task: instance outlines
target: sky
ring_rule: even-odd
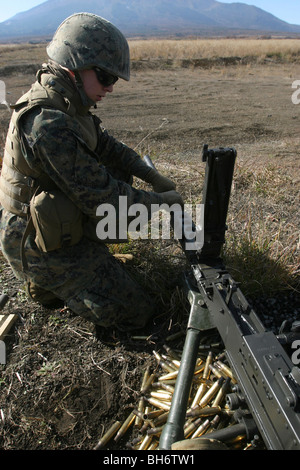
[[[300,25],[300,0],[239,0],[242,3],[254,5],[268,12],[289,23]],[[20,12],[28,10],[44,2],[43,0],[15,0],[11,1],[7,0],[0,0],[0,22],[4,21]],[[233,3],[233,0],[219,0],[223,3]]]

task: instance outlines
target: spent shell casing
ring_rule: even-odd
[[[200,401],[202,397],[203,397],[207,390],[208,386],[205,382],[201,383],[197,390],[197,391],[191,405],[191,408],[194,408]]]
[[[158,363],[162,369],[168,372],[172,372],[177,369],[176,368],[173,364],[173,367],[168,361],[163,359],[156,351],[153,351],[153,353],[155,357],[158,362]]]
[[[94,450],[98,450],[104,447],[118,430],[121,426],[121,422],[117,421],[108,429],[108,430],[99,441],[97,445],[94,448]]]
[[[152,428],[147,431],[147,435],[159,435],[161,433],[164,426],[159,426],[161,427],[156,427]]]
[[[222,411],[220,410],[222,410],[220,406],[213,406],[215,407],[206,406],[205,408],[201,408],[198,406],[196,407],[191,409],[187,411],[186,416],[189,417],[208,417],[216,415]]]
[[[185,335],[185,332],[184,331],[180,331],[171,335],[166,338],[166,341],[172,341],[181,337]]]
[[[169,393],[165,391],[156,390],[158,391],[151,391],[150,394],[151,397],[156,398],[159,400],[170,402],[172,398],[172,394]]]
[[[212,364],[211,365],[210,363],[209,368],[215,377],[220,378],[220,377],[224,377],[224,374],[222,374],[221,370],[220,370]]]
[[[143,412],[137,409],[134,409],[133,412],[134,416],[136,417],[136,416],[142,420],[143,421],[145,420],[144,417],[145,416]]]
[[[150,366],[147,366],[147,367],[144,373],[142,380],[141,386],[140,388],[141,392],[142,392],[150,376]]]
[[[154,389],[158,389],[160,388],[172,394],[174,393],[175,388],[170,385],[166,383],[161,381],[162,382],[156,382],[152,384],[152,386]]]
[[[217,393],[217,394],[212,404],[213,408],[215,406],[219,406],[223,400],[223,398],[224,400],[229,389],[231,379],[230,377],[226,377],[228,378],[224,379],[224,383],[221,386],[221,387]]]
[[[178,354],[170,347],[166,344],[164,344],[163,347],[171,358],[179,362],[180,362],[180,358]]]
[[[155,450],[159,445],[159,441],[155,440],[152,440],[150,444],[147,449],[148,451],[153,450]]]
[[[203,378],[204,380],[208,378],[209,376],[210,371],[209,366],[212,363],[213,359],[213,355],[211,351],[209,351],[205,364],[204,370],[203,373]]]
[[[114,439],[117,442],[121,439],[126,432],[134,421],[135,419],[135,415],[133,411],[132,411],[119,429]]]
[[[163,411],[163,413],[161,415],[154,419],[154,425],[156,426],[162,424],[164,424],[167,420],[169,413],[169,411]]]
[[[147,450],[147,449],[150,444],[152,440],[152,436],[150,435],[146,435],[137,450]]]
[[[158,376],[154,373],[152,373],[146,381],[145,383],[141,389],[141,393],[144,394],[149,390],[152,384],[157,377]]]
[[[152,405],[158,408],[162,409],[166,411],[169,411],[171,406],[172,405],[165,402],[162,402],[154,398],[150,398],[152,397],[148,398],[147,397],[147,401]]]
[[[145,412],[144,417],[145,420],[153,420],[163,414],[165,412],[162,410],[155,410],[151,411]]]
[[[226,375],[231,378],[231,379],[233,383],[237,383],[236,379],[235,378],[231,369],[225,364],[219,360],[215,362],[221,370],[223,370]]]
[[[142,424],[143,419],[142,416],[144,415],[145,403],[145,399],[146,398],[142,397],[139,399],[137,411],[140,413],[138,414],[136,414],[135,422],[135,426],[140,428]]]
[[[186,427],[184,429],[184,437],[186,438],[190,436],[198,427],[202,422],[202,418],[197,418],[196,420],[186,423]]]
[[[210,426],[210,422],[208,419],[199,425],[199,426],[193,434],[192,433],[191,439],[193,439],[197,437],[199,437],[204,434],[209,427]]]
[[[180,369],[176,370],[165,375],[158,377],[158,381],[170,380],[171,379],[177,378],[177,377],[179,370]]]
[[[202,407],[208,404],[218,391],[224,381],[224,379],[225,378],[221,377],[213,384],[201,399],[199,403],[200,407]]]
[[[203,373],[205,366],[203,365],[196,365],[194,372],[194,375],[198,375],[201,374],[202,371]]]

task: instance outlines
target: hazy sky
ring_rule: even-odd
[[[241,3],[244,3],[257,6],[270,13],[287,22],[300,25],[300,0],[241,0]],[[12,17],[17,13],[27,10],[39,4],[44,3],[42,0],[15,0],[11,1],[7,0],[0,0],[0,22]],[[219,0],[223,3],[233,3],[233,0]]]

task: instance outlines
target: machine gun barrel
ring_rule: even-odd
[[[181,365],[178,374],[168,419],[161,434],[159,448],[163,450],[171,449],[174,443],[183,439],[183,427],[190,390],[192,372],[195,366],[197,353],[202,333],[216,328],[223,342],[227,358],[238,384],[236,388],[237,396],[242,396],[250,411],[257,431],[261,436],[268,450],[300,450],[300,369],[294,365],[276,335],[266,329],[242,293],[238,285],[227,271],[221,257],[221,251],[225,238],[227,213],[236,155],[235,149],[223,148],[210,150],[205,145],[202,158],[206,163],[203,197],[204,211],[204,243],[201,250],[185,252],[191,267],[185,278],[191,307]]]

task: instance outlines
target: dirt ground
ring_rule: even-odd
[[[161,303],[158,318],[141,339],[115,331],[99,332],[92,325],[61,308],[46,309],[28,300],[2,257],[0,270],[1,290],[11,297],[2,313],[17,313],[20,317],[7,339],[7,365],[3,366],[0,381],[0,448],[7,450],[86,450],[93,449],[102,435],[114,421],[125,419],[138,402],[142,377],[147,366],[158,367],[152,350],[162,351],[167,337],[185,328],[189,309],[181,284],[181,277],[186,267],[184,258],[177,245],[149,242],[147,250],[137,244],[134,261],[126,269],[136,270],[145,284]],[[200,154],[204,144],[214,147],[234,146],[238,153],[237,167],[251,172],[253,168],[276,166],[283,177],[288,177],[290,194],[284,193],[284,203],[271,217],[289,221],[294,243],[299,233],[299,203],[300,105],[292,104],[292,83],[300,78],[300,64],[282,64],[270,62],[262,65],[254,64],[207,68],[195,67],[151,67],[146,63],[134,63],[130,83],[120,81],[96,110],[106,128],[116,137],[142,153],[149,153],[162,173],[176,179],[178,189],[188,200],[200,200],[204,169]],[[32,83],[35,74],[14,73],[0,78],[6,82],[7,101],[13,103]],[[107,449],[127,449],[126,444],[138,433],[135,428],[117,443],[109,442]],[[5,136],[9,119],[8,111],[3,104],[0,108],[1,137]],[[237,183],[232,197],[243,200],[243,186],[240,191]],[[168,342],[175,349],[182,348],[182,339]],[[238,206],[234,215],[238,218]]]

